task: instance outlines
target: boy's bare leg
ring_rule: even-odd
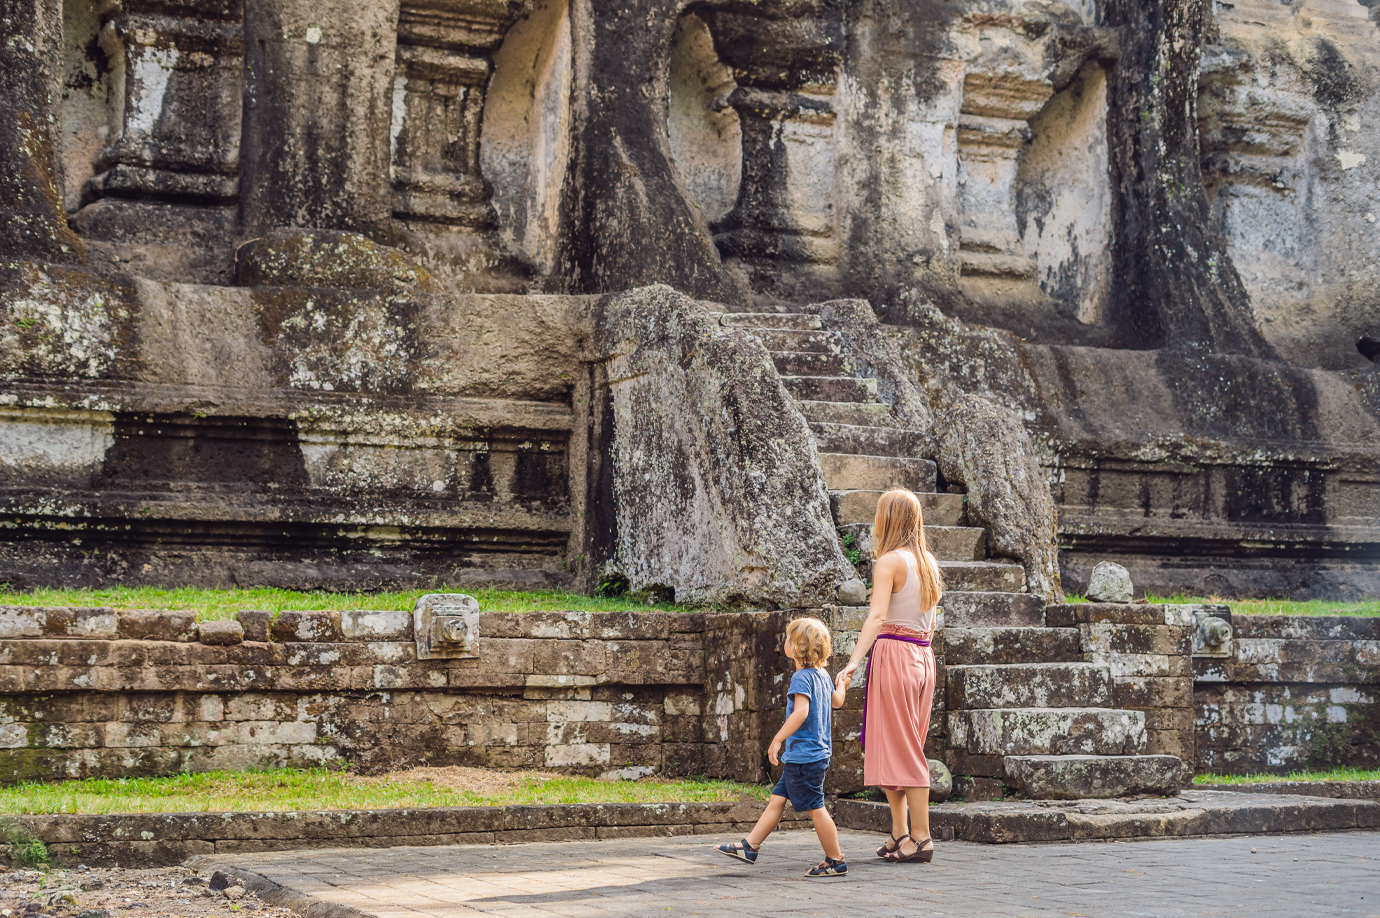
[[[807,811],[814,825],[818,839],[827,857],[836,860],[842,860],[843,856],[835,823],[826,808],[822,807],[814,810]]]
[[[758,848],[778,825],[783,815],[787,800],[784,796],[773,795],[763,813],[754,827],[745,838],[754,848]]]

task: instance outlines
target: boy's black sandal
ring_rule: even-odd
[[[845,859],[833,859],[826,856],[823,862],[807,872],[807,877],[816,878],[846,875],[848,868]]]
[[[754,848],[744,837],[740,842],[729,844],[720,844],[716,846],[716,850],[730,857],[750,863],[755,863],[761,847]]]

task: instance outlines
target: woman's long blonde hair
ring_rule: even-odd
[[[932,609],[941,599],[943,585],[937,561],[928,549],[924,528],[922,507],[918,498],[909,490],[898,488],[884,493],[878,502],[874,525],[874,558],[879,559],[889,552],[899,549],[909,549],[916,559],[919,579],[919,597],[921,610]]]

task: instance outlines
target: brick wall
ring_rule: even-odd
[[[0,780],[162,774],[185,770],[348,762],[364,771],[428,764],[527,766],[580,774],[621,776],[705,774],[753,781],[765,779],[763,750],[781,719],[789,662],[779,651],[787,613],[482,613],[476,660],[417,660],[409,612],[243,612],[244,642],[225,645],[202,643],[194,617],[186,613],[0,607]]]
[[[1235,616],[1234,656],[1227,659],[1196,659],[1194,699],[1198,732],[1198,770],[1222,773],[1283,772],[1301,768],[1343,764],[1373,767],[1380,758],[1380,618],[1305,616]]]

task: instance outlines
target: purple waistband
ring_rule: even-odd
[[[865,750],[865,739],[867,720],[867,693],[871,683],[870,672],[872,653],[868,653],[865,675],[863,711],[863,720],[859,738],[860,744]],[[877,635],[876,640],[897,640],[925,647],[931,646],[931,640],[892,633],[882,633]]]

